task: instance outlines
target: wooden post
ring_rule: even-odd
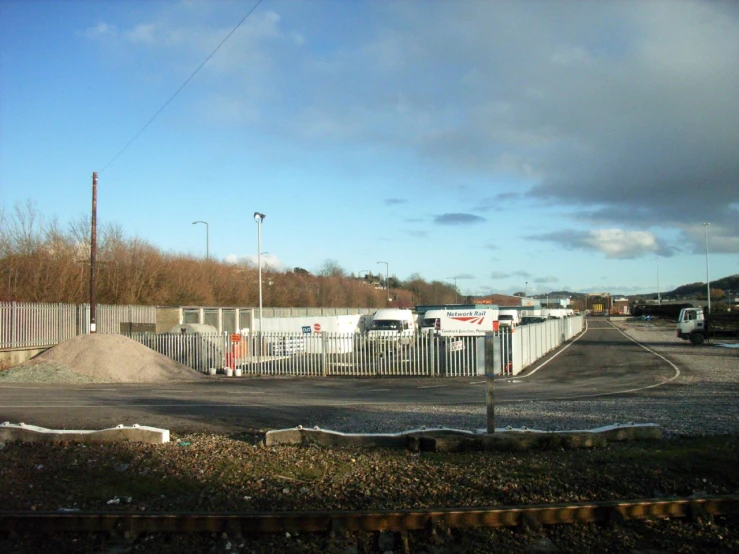
[[[98,177],[97,172],[93,172],[92,177],[92,205],[91,228],[90,263],[90,334],[96,334],[96,304],[95,295],[96,273],[96,219],[97,197],[97,185]]]

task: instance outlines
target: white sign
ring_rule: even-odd
[[[465,347],[464,342],[465,341],[459,340],[455,341],[450,342],[450,351],[459,351],[464,350]]]

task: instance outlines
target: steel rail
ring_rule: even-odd
[[[49,533],[72,532],[108,532],[135,536],[141,533],[197,533],[216,532],[261,534],[291,531],[301,532],[356,531],[411,531],[438,527],[455,528],[529,526],[578,523],[619,522],[635,519],[699,517],[739,514],[739,495],[720,495],[722,496],[625,500],[468,508],[412,509],[373,511],[317,511],[295,512],[224,512],[220,513],[188,512],[129,513],[123,512],[20,512],[0,511],[0,532],[45,532]]]

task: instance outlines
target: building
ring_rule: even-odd
[[[630,315],[630,303],[628,298],[623,297],[619,298],[614,298],[612,304],[611,314],[618,315]]]
[[[607,315],[611,313],[612,303],[610,293],[606,292],[601,293],[590,293],[586,295],[586,309],[590,311],[592,314],[599,315]]]
[[[501,307],[506,306],[510,307],[517,306],[534,305],[525,303],[525,301],[533,299],[516,296],[499,294],[493,294],[483,297],[478,297],[474,299],[474,304],[486,304],[497,305]]]

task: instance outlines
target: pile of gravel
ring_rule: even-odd
[[[138,342],[121,335],[109,334],[81,335],[53,347],[33,359],[4,371],[0,372],[0,382],[47,383],[155,383],[179,381],[190,381],[203,378],[202,374],[188,367],[152,350]]]

